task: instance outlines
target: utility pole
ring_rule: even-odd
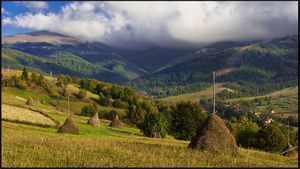
[[[215,113],[215,71],[213,71],[213,112],[211,113]]]
[[[7,71],[9,74],[9,64],[7,67]]]

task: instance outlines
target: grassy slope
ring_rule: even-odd
[[[293,87],[287,88],[286,88],[272,93],[261,96],[251,97],[238,98],[234,99],[229,99],[228,101],[234,102],[238,102],[243,100],[248,101],[253,100],[256,98],[262,98],[271,96],[272,107],[273,107],[275,112],[280,113],[289,114],[298,115],[298,86]],[[262,111],[266,109],[266,104],[263,106],[259,106],[256,108],[260,111]]]
[[[206,97],[211,98],[212,96],[212,91],[213,91],[212,87],[210,87],[202,91],[191,93],[185,94],[174,96],[172,96],[161,99],[165,101],[174,103],[180,101],[186,101],[197,102],[197,104],[200,100],[201,96],[208,96]],[[216,83],[215,89],[216,91],[216,93],[218,93],[225,89],[222,83]]]
[[[278,167],[296,167],[299,160],[274,154],[239,148],[239,156],[232,156],[225,154],[217,154],[201,152],[186,148],[189,142],[176,140],[170,137],[163,139],[146,138],[142,136],[138,129],[134,128],[126,127],[122,129],[116,129],[108,127],[109,121],[101,119],[101,127],[93,127],[86,124],[87,118],[85,117],[73,116],[73,119],[81,131],[79,135],[61,134],[57,133],[55,128],[47,128],[7,122],[2,122],[2,166],[5,167],[98,167],[257,167],[261,166]],[[57,119],[62,123],[65,119],[67,115],[50,114],[53,118]]]
[[[215,154],[196,151],[186,148],[189,142],[177,140],[169,136],[165,139],[156,139],[144,137],[138,129],[128,126],[122,129],[116,129],[108,127],[110,120],[101,119],[101,127],[93,127],[86,124],[88,117],[72,115],[74,121],[81,131],[79,135],[59,134],[56,128],[45,128],[41,127],[2,121],[2,166],[5,167],[234,167],[242,167],[269,166],[296,167],[299,160],[285,157],[275,154],[267,153],[253,150],[239,149],[240,155],[235,157],[224,154]],[[33,92],[31,95],[36,101],[35,109],[46,112],[53,118],[58,120],[62,125],[68,113],[59,111],[49,104],[42,104],[37,100],[52,100],[47,95]],[[28,108],[24,100],[15,98],[16,96],[27,98],[31,93],[15,89],[2,89],[2,103]],[[71,102],[71,111],[75,112],[72,108],[77,106],[75,102]],[[76,89],[71,87],[71,92]]]

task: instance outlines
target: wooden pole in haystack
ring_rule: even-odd
[[[288,139],[287,144],[289,144],[289,118],[288,121]]]
[[[71,117],[70,108],[70,103],[69,92],[68,95],[68,109],[69,117]]]
[[[215,71],[213,71],[213,112],[211,113],[215,113]]]

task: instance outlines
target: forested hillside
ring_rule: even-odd
[[[271,91],[297,85],[298,73],[298,36],[290,36],[282,38],[276,39],[269,41],[264,41],[244,46],[234,47],[222,49],[212,48],[203,48],[190,55],[187,60],[178,63],[172,66],[155,73],[146,75],[140,78],[134,80],[130,83],[136,88],[147,92],[151,95],[154,95],[162,97],[176,94],[176,92],[172,93],[162,92],[164,89],[173,88],[179,86],[183,86],[197,84],[200,82],[212,83],[212,71],[217,71],[217,82],[232,82],[235,84],[227,85],[226,87],[243,92],[247,95],[253,95],[264,94]],[[204,87],[201,86],[197,89],[199,90]]]

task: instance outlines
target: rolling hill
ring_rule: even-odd
[[[211,83],[212,79],[212,71],[220,72],[217,81],[221,83],[232,82],[239,83],[242,89],[235,89],[251,95],[265,94],[271,91],[297,85],[298,81],[298,36],[289,36],[267,41],[260,41],[255,43],[227,48],[203,48],[186,57],[182,60],[166,68],[154,73],[145,75],[129,83],[137,89],[146,91],[149,95],[154,95],[162,97],[169,96],[165,93],[158,93],[156,89],[161,88],[167,89],[173,87],[187,85],[191,85],[195,83],[204,82]],[[254,88],[253,90],[248,88]]]
[[[45,61],[52,65],[45,68],[45,64],[38,64],[37,68],[45,72],[53,71],[53,74],[65,73],[73,75],[77,74],[80,76],[85,75],[110,82],[121,83],[138,77],[148,72],[114,52],[114,48],[105,45],[100,43],[93,43],[83,42],[75,38],[47,31],[40,31],[6,37],[2,37],[2,49],[5,50],[11,49],[15,52],[23,52],[24,54],[36,56],[35,58],[40,58],[39,60]],[[3,66],[7,66],[9,65],[13,68],[17,68],[21,67],[5,60]],[[3,59],[9,60],[10,54],[12,54],[7,52],[1,54],[4,55]],[[19,65],[26,65],[27,63],[23,62],[19,62]]]

